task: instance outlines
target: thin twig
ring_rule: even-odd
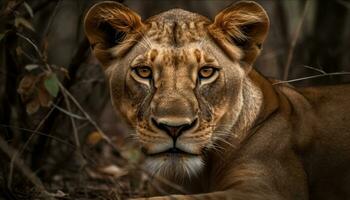
[[[300,19],[296,30],[293,36],[293,37],[289,50],[286,64],[284,70],[283,80],[287,80],[288,78],[291,62],[293,58],[294,51],[296,44],[297,41],[301,32],[302,27],[305,20],[304,20],[311,4],[311,0],[306,0],[303,11],[303,13]]]
[[[54,9],[51,16],[50,17],[44,31],[43,38],[41,41],[40,45],[38,45],[42,47],[44,42],[47,38],[50,32],[50,30],[54,20],[55,19],[58,12],[58,8],[59,8],[61,4],[61,0],[58,0]],[[45,55],[45,57],[47,53],[45,51],[47,50],[43,49]]]
[[[71,147],[75,149],[77,149],[75,148],[77,147],[72,144],[60,138],[50,135],[49,135],[45,133],[33,130],[25,128],[23,128],[15,126],[8,125],[2,124],[0,124],[1,127],[7,128],[11,128],[19,130],[30,133],[30,134],[34,134],[44,136],[49,138],[66,145]]]
[[[72,126],[73,131],[76,144],[76,145],[78,148],[79,153],[81,153],[81,147],[78,133],[76,124],[74,119],[71,115],[70,118]],[[63,96],[68,109],[69,113],[72,113],[71,105],[68,98],[66,93],[65,92],[63,85],[59,82],[59,86],[62,92],[62,94]]]
[[[59,105],[53,104],[52,103],[53,107],[54,107],[63,113],[69,116],[70,117],[80,120],[86,120],[86,118],[79,115],[73,113],[63,108],[58,106]]]
[[[58,8],[61,6],[59,5],[63,2],[60,0],[58,0],[54,9],[51,16],[50,17],[48,22],[45,28],[43,36],[45,38],[49,35],[51,27],[56,16],[58,12]]]
[[[51,73],[52,71],[52,70],[49,65],[46,61],[42,53],[39,49],[38,47],[32,40],[25,36],[20,33],[16,32],[16,35],[28,42],[33,47],[37,53],[39,58],[44,64],[45,68],[42,69],[48,73]]]
[[[311,76],[305,77],[294,79],[284,81],[280,81],[272,84],[272,85],[276,85],[285,83],[289,83],[301,81],[305,80],[310,79],[318,78],[327,76],[342,75],[350,75],[350,72],[337,72],[333,73],[322,74]]]
[[[34,48],[40,59],[40,60],[44,60],[43,57],[43,56],[36,44],[34,44],[34,42],[27,37],[23,35],[20,33],[16,32],[16,35],[25,40],[30,44],[31,44],[33,48]]]
[[[123,158],[121,154],[119,153],[121,152],[120,150],[113,142],[104,132],[99,126],[96,121],[94,121],[91,117],[85,110],[81,105],[69,91],[60,83],[62,85],[61,90],[62,92],[66,94],[77,107],[83,114],[87,119],[96,129],[100,134],[105,141],[110,145],[113,147],[116,152],[116,153],[119,157]]]
[[[305,65],[304,66],[305,68],[313,70],[318,72],[322,74],[327,74],[324,70],[317,68]]]
[[[14,161],[14,165],[18,166],[17,167],[22,173],[25,176],[33,183],[40,192],[42,194],[49,194],[45,188],[43,184],[39,178],[35,175],[35,173],[30,170],[30,168],[25,165],[23,160],[19,158],[16,158]],[[17,151],[8,145],[6,141],[1,137],[0,138],[0,149],[11,159],[17,155],[18,155]]]
[[[75,120],[71,115],[70,118],[74,135],[74,137],[78,152],[79,157],[80,155],[81,163],[82,163],[80,169],[84,168],[86,166],[87,162],[82,151],[81,147],[80,140],[77,127]],[[64,91],[64,87],[59,81],[59,86],[62,92],[63,97],[68,109],[69,113],[72,113],[72,110],[71,105],[69,99]]]
[[[15,152],[13,156],[11,157],[10,166],[10,170],[9,177],[8,186],[10,189],[12,184],[13,170],[14,164],[19,157],[27,147],[30,141],[31,141],[35,134],[31,134],[20,150]],[[34,133],[37,133],[41,127],[53,111],[56,108],[52,107],[50,110],[44,117],[40,122],[36,128],[35,127]]]

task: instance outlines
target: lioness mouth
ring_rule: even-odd
[[[169,149],[168,150],[156,153],[150,154],[147,155],[152,156],[158,156],[163,155],[180,156],[197,156],[199,155],[187,152],[175,147]]]

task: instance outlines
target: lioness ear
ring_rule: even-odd
[[[268,32],[269,26],[269,19],[264,9],[258,4],[252,1],[245,1],[236,3],[228,7],[216,15],[214,23],[211,25],[214,32],[220,32],[226,37],[221,37],[237,46],[243,51],[243,55],[242,60],[243,61],[250,66],[254,62],[262,47],[262,44],[266,37]]]
[[[129,34],[133,34],[139,30],[143,25],[140,16],[128,8],[121,4],[116,2],[108,1],[99,3],[90,8],[85,16],[84,25],[86,35],[92,47],[94,53],[97,58],[106,69],[112,60],[112,56],[109,50],[110,48],[115,46],[122,42]]]

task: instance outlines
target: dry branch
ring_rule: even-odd
[[[293,36],[288,53],[288,55],[286,63],[284,70],[283,80],[287,80],[289,75],[290,67],[293,57],[295,47],[298,39],[300,35],[303,24],[305,20],[305,18],[311,4],[311,0],[306,0],[303,11],[302,15],[298,23],[298,24],[297,28]]]
[[[53,111],[54,109],[53,107],[44,117],[40,122],[33,132],[34,134],[31,134],[30,136],[24,144],[20,150],[21,151],[16,151],[11,157],[10,165],[10,169],[8,185],[10,186],[12,184],[12,180],[14,168],[14,164],[15,164],[17,159],[19,159],[19,158],[25,149],[26,149],[30,142],[33,138],[35,134],[35,133],[37,133],[42,126]]]
[[[53,198],[49,196],[49,193],[45,188],[43,184],[40,179],[36,176],[34,172],[31,171],[29,167],[26,166],[23,160],[16,156],[18,154],[17,151],[7,144],[7,143],[1,136],[0,139],[0,149],[10,158],[14,160],[14,165],[21,171],[24,176],[28,178],[28,180],[32,182],[35,187],[36,187],[42,196],[43,194],[46,198],[47,199],[53,199]],[[11,185],[9,185],[9,188],[11,188]],[[15,158],[15,159],[12,158],[16,157]]]
[[[290,83],[306,80],[318,78],[323,77],[339,75],[350,75],[350,72],[336,72],[334,73],[324,73],[317,75],[310,76],[294,79],[283,81],[279,81],[275,83],[272,84],[275,85],[286,83]]]

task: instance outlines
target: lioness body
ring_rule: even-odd
[[[96,56],[105,68],[110,85],[112,100],[117,111],[135,131],[134,135],[146,156],[145,166],[154,174],[162,176],[182,186],[189,194],[175,195],[180,192],[166,184],[152,189],[160,188],[180,199],[334,199],[349,199],[350,179],[348,169],[350,165],[350,116],[349,112],[350,86],[342,86],[296,89],[286,84],[270,81],[258,73],[251,67],[260,50],[269,28],[269,20],[264,10],[254,2],[242,2],[229,7],[218,14],[213,22],[203,16],[178,9],[168,11],[144,21],[135,13],[118,3],[109,2],[98,4],[90,9],[85,20],[85,30]],[[150,199],[173,199],[169,195]],[[159,191],[154,190],[153,196],[165,195]]]
[[[195,195],[201,199],[313,199],[317,200],[342,199],[350,199],[350,173],[349,169],[350,163],[350,107],[346,106],[350,100],[350,85],[327,86],[300,88],[292,88],[288,85],[280,84],[273,86],[271,82],[255,72],[251,81],[257,84],[257,89],[265,91],[264,103],[265,107],[274,108],[266,113],[261,113],[265,118],[264,122],[250,132],[251,136],[233,150],[231,146],[226,143],[221,143],[222,147],[230,150],[217,154],[211,154],[208,158],[206,171],[187,182],[181,182],[177,184],[184,184],[184,188],[194,194],[216,191],[224,191],[233,186],[240,188],[240,183],[244,188],[244,180],[252,178],[253,184],[244,189],[247,194],[240,191],[230,190],[217,196],[205,195]],[[254,178],[260,170],[262,177]],[[186,199],[183,195],[178,199]],[[262,182],[266,187],[260,187]],[[169,192],[174,189],[168,188]]]
[[[315,127],[311,133],[312,134],[307,146],[300,152],[300,156],[303,161],[304,168],[307,174],[310,196],[314,199],[346,199],[350,198],[350,173],[349,169],[350,163],[350,150],[349,146],[350,142],[350,107],[347,105],[350,99],[350,85],[341,85],[337,86],[329,86],[299,89],[312,107],[312,111],[314,118],[308,126],[312,125]],[[296,119],[303,120],[303,115]],[[302,134],[309,134],[304,132]]]

